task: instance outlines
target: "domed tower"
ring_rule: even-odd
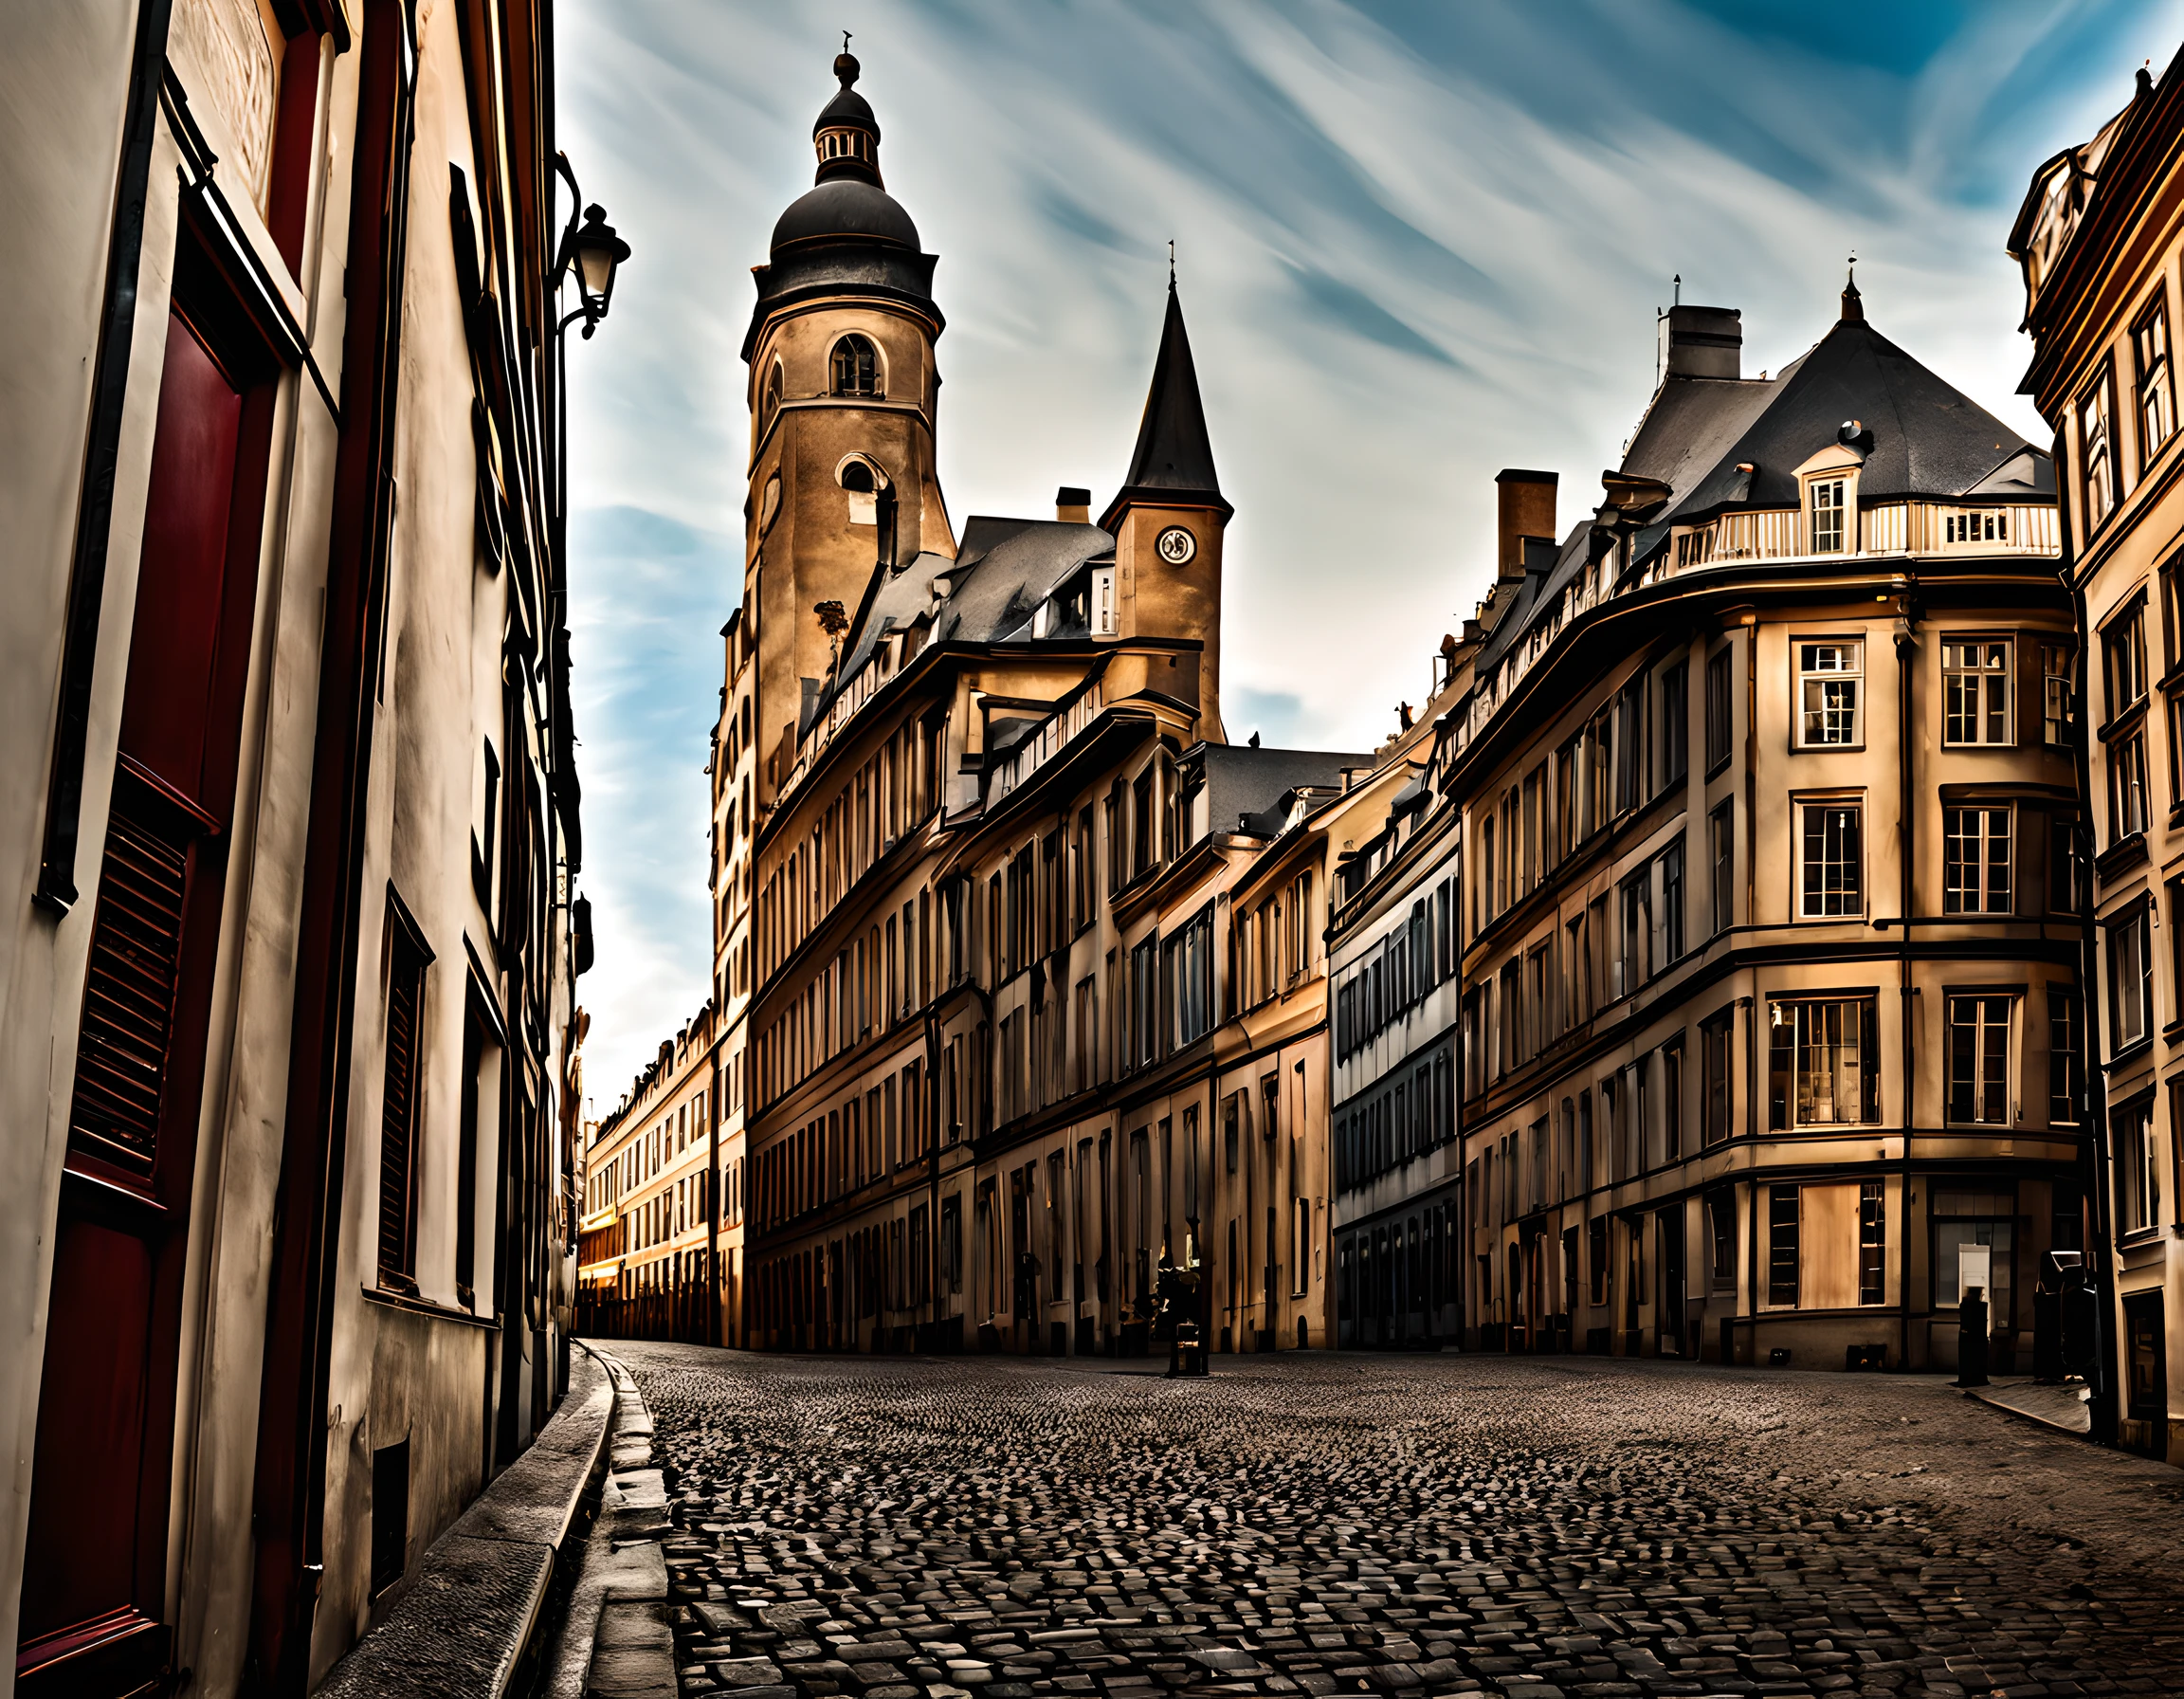
[[[938,384],[934,346],[945,324],[930,290],[936,257],[921,251],[916,224],[883,188],[879,163],[880,127],[867,101],[856,90],[860,62],[845,49],[833,64],[841,87],[814,122],[815,186],[788,208],[774,228],[769,264],[753,268],[758,296],[741,353],[749,368],[751,424],[745,607],[755,616],[761,736],[756,753],[761,795],[769,798],[789,765],[809,681],[823,680],[831,657],[836,618],[815,611],[831,602],[853,613],[875,572],[901,568],[922,551],[954,557],[955,544],[937,477],[935,429]]]
[[[1200,735],[1210,741],[1225,741],[1219,701],[1223,542],[1226,523],[1234,511],[1219,490],[1202,400],[1174,282],[1171,275],[1162,335],[1136,448],[1125,479],[1099,523],[1116,538],[1118,635],[1198,638],[1204,645],[1200,667]]]

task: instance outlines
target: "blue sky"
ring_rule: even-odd
[[[1232,734],[1316,747],[1365,747],[1392,728],[1395,701],[1423,698],[1434,644],[1471,612],[1490,575],[1493,473],[1507,465],[1558,469],[1567,525],[1637,422],[1653,384],[1654,316],[1680,272],[1685,300],[1742,309],[1748,372],[1782,366],[1825,332],[1850,252],[1875,326],[2031,438],[2048,435],[2014,391],[2026,360],[2018,275],[2000,248],[2032,168],[2120,108],[2142,60],[2165,66],[2184,31],[2181,0],[1792,5],[1780,0],[1465,0],[1460,4],[1144,0],[563,0],[557,9],[561,145],[632,248],[608,325],[571,351],[572,626],[597,969],[585,981],[588,1088],[602,1110],[707,994],[705,747],[721,681],[719,629],[738,596],[746,425],[739,347],[773,220],[812,179],[809,134],[846,27],[883,129],[882,169],[939,262],[942,474],[952,515],[1044,512],[1062,483],[1111,494],[1130,451],[1156,342],[1171,237],[1224,488],[1237,509],[1226,548],[1225,716]]]

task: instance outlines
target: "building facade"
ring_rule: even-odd
[[[934,471],[940,315],[913,221],[881,185],[878,126],[844,54],[840,91],[814,126],[817,183],[777,224],[746,344],[752,421],[747,571],[715,750],[716,996],[747,1008],[729,1099],[747,1154],[738,1325],[763,1348],[1146,1350],[1160,1259],[1200,1261],[1210,1338],[1235,1350],[1324,1343],[1327,1324],[1323,925],[1335,822],[1370,804],[1346,783],[1370,759],[1228,745],[1217,709],[1223,527],[1227,521],[1179,301],[1172,286],[1139,439],[1120,490],[1094,524],[1088,490],[1064,488],[1051,520],[969,519],[957,539]]]
[[[419,1555],[538,1429],[563,1387],[573,1224],[580,854],[560,551],[555,187],[551,21],[544,6],[95,1],[11,9],[0,99],[25,149],[0,195],[22,240],[0,264],[23,309],[0,351],[10,569],[0,580],[8,831],[0,838],[5,1206],[0,1416],[12,1480],[0,1527],[0,1627],[14,1691],[90,1696],[159,1691],[181,1670],[198,1694],[302,1694],[383,1612]]]
[[[2066,700],[2078,639],[2061,585],[2050,461],[1883,338],[1852,286],[1826,338],[1772,379],[1741,376],[1736,313],[1683,305],[1663,316],[1658,393],[1594,512],[1556,539],[1549,478],[1503,473],[1500,572],[1428,759],[1423,798],[1346,902],[1356,943],[1338,942],[1338,1050],[1356,1059],[1334,1129],[1338,1196],[1363,1195],[1356,1218],[1391,1223],[1356,1244],[1358,1343],[1444,1337],[1458,1306],[1466,1342],[1487,1349],[1578,1349],[1809,1366],[1954,1367],[1963,1290],[1985,1290],[1997,1360],[2030,1366],[2030,1297],[2045,1251],[2084,1246],[2080,858]],[[1452,1130],[1437,1090],[1418,1108],[1446,1043],[1456,1091]]]
[[[2184,1461],[2184,1357],[2176,1331],[2184,1316],[2184,1261],[2173,1247],[2184,1228],[2184,960],[2175,941],[2184,935],[2184,820],[2178,763],[2184,745],[2175,688],[2184,678],[2184,591],[2176,544],[2184,527],[2171,336],[2179,310],[2179,252],[2184,249],[2184,77],[2173,62],[2157,83],[2142,70],[2132,101],[2090,141],[2059,154],[2036,173],[2009,245],[2023,267],[2033,357],[2023,387],[2056,430],[2071,588],[2086,647],[2074,722],[2091,850],[2095,955],[2091,969],[2102,990],[2092,1027],[2096,1118],[2106,1126],[2099,1191],[2108,1225],[2094,1280],[2104,1300],[2119,1395],[2095,1400],[2096,1429],[2151,1456]]]

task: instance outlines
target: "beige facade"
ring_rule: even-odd
[[[0,1691],[121,1694],[188,1669],[193,1693],[303,1693],[385,1610],[421,1553],[542,1424],[562,1385],[573,1216],[577,835],[555,492],[555,247],[550,23],[541,7],[475,8],[180,1],[9,9],[0,93],[12,136],[6,204],[21,241],[0,264],[23,309],[0,351],[10,569],[0,581],[7,814],[0,870],[14,918],[0,932],[9,1227],[0,1425],[13,1471],[0,1533]]]
[[[2032,1289],[2047,1250],[2083,1246],[2075,790],[2060,694],[2077,642],[2056,575],[2051,483],[2042,457],[1878,336],[1852,288],[1829,337],[1772,381],[1737,375],[1737,315],[1684,306],[1664,320],[1662,387],[1593,515],[1556,541],[1551,501],[1503,502],[1502,574],[1471,632],[1419,795],[1357,862],[1334,923],[1338,1094],[1334,1125],[1345,1341],[1648,1354],[1805,1366],[1954,1366],[1963,1288],[1984,1282],[1999,1361],[2030,1367]],[[1452,1125],[1436,1073],[1446,1058],[1457,1085]]]
[[[2067,524],[2069,576],[2085,639],[2087,667],[2075,702],[2074,739],[2083,753],[2102,996],[2092,1032],[2096,1120],[2103,1123],[2104,1266],[2094,1270],[2110,1335],[2095,1432],[2154,1456],[2184,1461],[2184,1262],[2174,1248],[2184,1219],[2184,1073],[2177,1069],[2184,1037],[2184,905],[2183,722],[2175,688],[2184,679],[2184,594],[2175,554],[2184,524],[2171,337],[2183,308],[2178,260],[2184,249],[2184,76],[2174,62],[2157,83],[2142,70],[2133,100],[2090,141],[2059,154],[2036,174],[2010,244],[2024,271],[2033,358],[2023,387],[2056,429]]]

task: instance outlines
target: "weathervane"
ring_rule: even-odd
[[[1175,243],[1174,239],[1169,239],[1168,244],[1170,254],[1170,282],[1172,288],[1175,282]]]

